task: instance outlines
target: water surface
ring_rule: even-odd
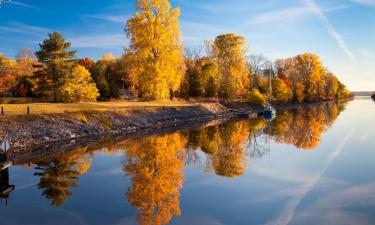
[[[368,98],[358,98],[348,103],[327,103],[296,108],[278,112],[278,116],[271,122],[258,118],[207,124],[195,129],[116,141],[110,138],[78,148],[34,159],[15,161],[16,165],[2,172],[0,187],[15,185],[15,190],[8,195],[1,195],[0,224],[64,225],[69,224],[206,224],[239,224],[375,224],[375,103]]]

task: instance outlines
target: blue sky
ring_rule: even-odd
[[[306,52],[310,52],[320,55],[324,64],[342,80],[352,90],[375,90],[375,0],[203,0],[171,0],[172,6],[181,8],[180,26],[183,34],[184,45],[188,47],[203,46],[203,40],[212,39],[219,34],[232,32],[245,36],[248,42],[250,54],[262,54],[271,59],[291,56]],[[4,3],[0,9],[0,52],[9,57],[14,57],[19,48],[27,48],[38,49],[38,43],[45,39],[48,33],[54,31],[61,32],[72,44],[72,48],[78,50],[78,57],[91,57],[95,59],[106,53],[111,52],[115,55],[121,55],[125,46],[129,43],[123,31],[125,22],[135,11],[135,0],[66,0],[62,1],[40,0],[14,0],[10,3]]]

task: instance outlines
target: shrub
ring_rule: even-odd
[[[254,90],[249,92],[248,95],[247,100],[248,98],[249,103],[260,106],[264,105],[266,102],[266,96],[264,96],[264,95],[260,93],[258,89],[254,89]]]

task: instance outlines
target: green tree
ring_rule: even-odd
[[[43,70],[37,73],[37,78],[39,82],[41,95],[48,101],[58,102],[62,100],[58,98],[59,94],[58,92],[65,83],[68,76],[71,70],[75,63],[74,58],[77,51],[68,51],[71,45],[70,43],[65,41],[64,37],[60,34],[56,32],[49,34],[49,38],[44,40],[42,44],[40,44],[40,50],[36,52],[36,56],[43,65]]]
[[[108,68],[108,64],[102,61],[98,61],[95,65],[92,74],[93,78],[96,84],[97,89],[99,90],[100,96],[100,100],[104,100],[109,99],[111,95],[109,85],[107,80]]]

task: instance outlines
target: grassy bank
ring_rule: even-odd
[[[151,129],[160,129],[164,127],[173,127],[187,124],[191,124],[205,122],[221,118],[230,118],[236,116],[236,114],[222,106],[214,104],[206,104],[192,105],[180,103],[176,106],[172,106],[177,103],[163,103],[161,107],[156,103],[104,103],[76,104],[64,104],[59,108],[55,106],[51,109],[43,109],[43,112],[50,112],[46,114],[18,115],[16,110],[14,115],[8,115],[0,116],[0,139],[5,138],[10,142],[12,152],[22,149],[31,149],[37,146],[41,146],[52,143],[87,137],[95,137],[113,134],[126,134]],[[57,113],[66,110],[70,112],[62,113]],[[52,107],[50,104],[45,107]],[[87,110],[88,108],[97,110]]]
[[[98,102],[76,103],[69,104],[53,103],[33,103],[11,104],[0,104],[0,107],[3,107],[4,115],[22,115],[27,113],[27,106],[30,110],[30,114],[47,114],[66,113],[70,112],[91,111],[121,111],[126,110],[130,108],[153,107],[182,107],[195,106],[199,104],[195,103],[191,103],[182,101],[152,101],[148,102],[140,101],[112,101],[110,102]]]

